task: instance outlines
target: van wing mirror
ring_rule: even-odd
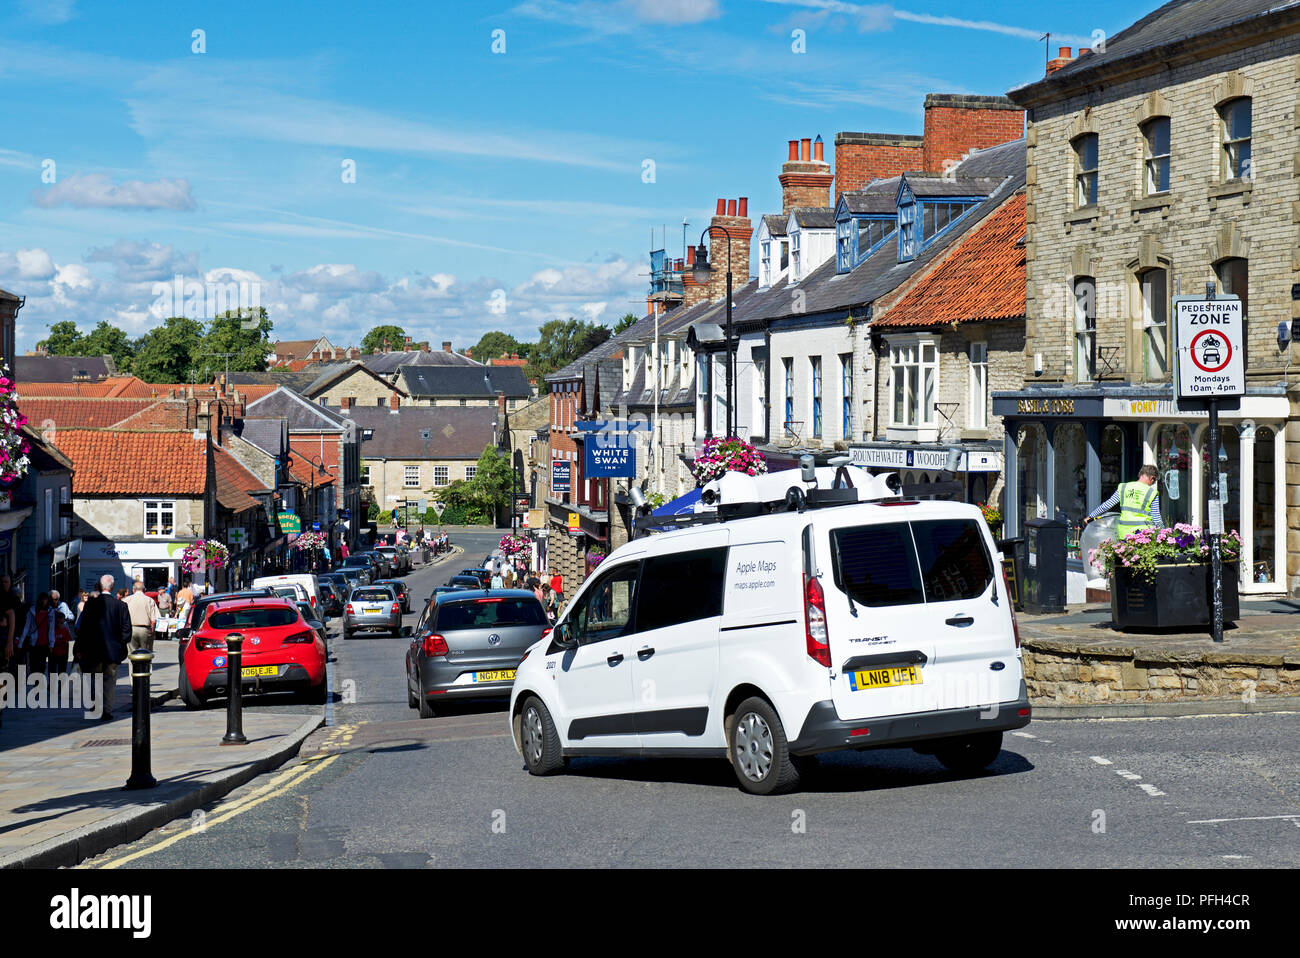
[[[573,634],[569,622],[562,622],[554,627],[551,636],[557,645],[566,650],[575,650],[579,644],[577,638]]]

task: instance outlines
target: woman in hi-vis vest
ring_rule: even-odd
[[[1157,484],[1158,472],[1155,466],[1150,464],[1141,466],[1136,482],[1121,483],[1114,494],[1085,518],[1085,526],[1102,514],[1118,506],[1121,512],[1116,527],[1116,536],[1120,538],[1144,528],[1159,528],[1163,526],[1159,505],[1159,494]]]

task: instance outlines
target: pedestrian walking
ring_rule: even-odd
[[[121,663],[125,659],[127,644],[131,637],[131,620],[126,606],[113,594],[114,578],[106,573],[99,581],[100,591],[90,597],[83,610],[74,653],[83,675],[99,675],[103,681],[101,721],[110,721],[115,704],[117,678]]]
[[[49,661],[49,676],[62,675],[67,672],[70,645],[74,641],[69,618],[56,610],[54,614],[55,618],[54,640],[50,650]]]
[[[62,600],[60,592],[52,589],[50,595],[51,608],[57,613],[62,614],[68,621],[72,621],[73,615],[72,611],[68,606],[66,602]]]
[[[149,651],[153,650],[155,624],[159,614],[158,605],[145,593],[143,582],[135,581],[132,593],[126,602],[131,624],[131,634],[129,650],[133,652],[141,650]]]
[[[159,590],[157,597],[156,604],[160,615],[165,616],[169,615],[172,609],[172,597],[167,587]]]
[[[1116,526],[1116,537],[1120,539],[1143,528],[1161,528],[1163,524],[1159,506],[1158,471],[1154,465],[1146,464],[1139,469],[1137,482],[1120,483],[1114,494],[1084,518],[1085,527],[1099,516],[1119,505],[1120,513]]]
[[[493,571],[490,580],[490,588],[495,589],[499,589],[504,588],[504,580],[502,574],[498,571]]]
[[[48,593],[38,594],[35,604],[27,614],[26,621],[17,643],[19,664],[25,664],[29,675],[44,675],[50,650],[54,642],[55,620]]]
[[[22,608],[21,598],[13,591],[11,577],[6,574],[0,576],[0,645],[3,652],[4,668],[16,677],[17,664],[16,653],[16,642],[18,626],[18,615]]]

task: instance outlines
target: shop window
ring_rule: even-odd
[[[1125,476],[1128,471],[1124,453],[1125,441],[1123,428],[1116,425],[1109,425],[1104,428],[1102,433],[1100,463],[1101,467],[1101,478],[1100,501],[1104,501],[1114,493],[1120,482],[1132,477]]]
[[[1243,364],[1249,361],[1249,261],[1244,258],[1228,258],[1215,266],[1222,293],[1235,295],[1240,299],[1242,316],[1242,330],[1241,339],[1243,354]]]
[[[1192,446],[1190,431],[1187,426],[1178,424],[1165,424],[1158,427],[1155,439],[1156,464],[1159,471],[1159,491],[1161,515],[1165,525],[1170,527],[1177,523],[1189,523],[1192,517],[1191,478]]]
[[[1165,379],[1168,375],[1168,324],[1167,271],[1162,268],[1153,268],[1141,273],[1140,278],[1146,380],[1151,381]]]
[[[1259,583],[1276,582],[1277,571],[1274,567],[1276,540],[1275,517],[1276,489],[1275,485],[1276,433],[1271,427],[1261,427],[1256,430],[1254,446],[1254,471],[1252,487],[1253,543],[1253,566],[1251,570],[1252,581]]]
[[[1078,540],[1082,519],[1086,514],[1086,471],[1087,443],[1083,426],[1076,422],[1065,422],[1058,424],[1053,434],[1053,452],[1055,459],[1055,504],[1058,517],[1067,521],[1067,554],[1078,556]]]
[[[1098,135],[1094,133],[1088,133],[1075,138],[1072,142],[1075,154],[1075,208],[1082,208],[1096,205],[1098,198],[1098,164],[1099,158]]]
[[[144,536],[149,537],[170,537],[174,534],[175,518],[175,503],[171,501],[145,501],[145,525]]]
[[[1021,427],[1017,443],[1017,467],[1020,487],[1023,491],[1023,516],[1025,520],[1045,516],[1047,511],[1046,483],[1046,439],[1044,429],[1041,424],[1031,423]]]
[[[1075,362],[1076,382],[1090,382],[1097,379],[1096,361],[1097,353],[1096,304],[1095,280],[1091,277],[1077,277],[1074,283],[1074,321],[1076,352]]]
[[[1170,119],[1166,117],[1154,117],[1143,126],[1145,145],[1146,194],[1151,195],[1165,193],[1170,189],[1171,154],[1170,145]]]
[[[1217,470],[1219,481],[1219,498],[1222,503],[1224,532],[1240,530],[1240,443],[1237,429],[1229,425],[1221,425],[1219,432],[1219,445],[1217,450],[1210,449],[1208,438],[1208,428],[1201,431],[1202,467],[1201,515],[1205,518],[1205,524],[1208,528],[1208,506],[1211,469]]]
[[[1221,172],[1223,180],[1253,180],[1251,139],[1252,133],[1252,101],[1248,96],[1226,102],[1220,109],[1220,121],[1222,139]]]

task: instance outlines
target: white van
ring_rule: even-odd
[[[267,587],[273,590],[280,588],[295,587],[299,595],[298,601],[309,601],[313,609],[324,612],[320,607],[320,587],[317,575],[305,573],[256,577],[253,582],[253,588]]]
[[[533,775],[558,771],[570,757],[596,755],[705,756],[729,759],[743,789],[765,795],[795,788],[808,757],[827,751],[908,746],[960,771],[980,770],[996,760],[1004,731],[1023,727],[1031,721],[1014,615],[995,544],[976,506],[946,502],[903,500],[896,476],[877,477],[850,466],[811,468],[755,477],[732,473],[704,487],[705,513],[668,521],[688,527],[634,540],[615,550],[583,584],[550,635],[529,649],[513,683],[510,714],[512,738]]]

